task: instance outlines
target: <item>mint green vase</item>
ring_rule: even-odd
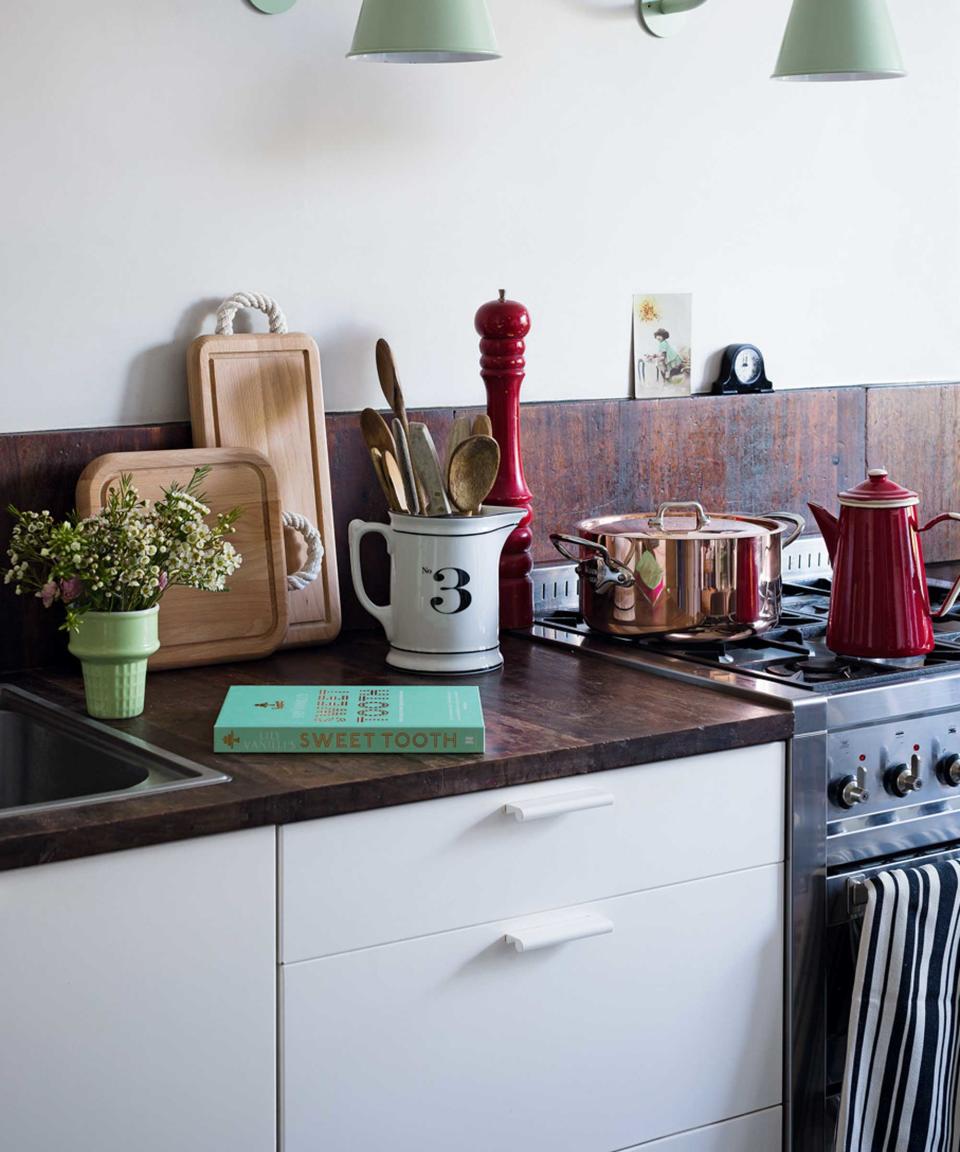
[[[109,613],[88,611],[81,618],[78,630],[70,635],[69,651],[81,661],[85,691],[87,711],[93,717],[103,719],[123,719],[140,715],[144,708],[147,670],[147,660],[159,649],[158,628],[159,605],[142,611]]]

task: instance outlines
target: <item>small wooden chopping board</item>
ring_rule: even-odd
[[[286,569],[280,501],[276,476],[269,462],[257,452],[247,449],[190,449],[173,451],[113,453],[96,458],[82,473],[76,489],[76,507],[81,516],[89,516],[103,508],[109,489],[128,473],[141,498],[156,501],[174,480],[185,488],[197,467],[210,466],[201,488],[214,515],[240,505],[243,511],[230,540],[244,560],[228,582],[229,591],[218,593],[171,586],[162,597],[159,618],[160,650],[148,661],[151,669],[175,668],[260,658],[275,652],[287,629]]]
[[[283,511],[304,517],[319,529],[325,550],[319,575],[310,585],[289,594],[289,624],[282,646],[314,644],[332,641],[340,631],[341,614],[324,410],[317,344],[307,334],[228,334],[199,337],[188,352],[188,375],[193,443],[210,447],[252,447],[268,458],[276,471]],[[301,539],[286,533],[287,570],[294,573],[302,567],[305,553]]]

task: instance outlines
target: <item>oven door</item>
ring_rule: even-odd
[[[830,870],[827,879],[827,929],[824,948],[826,1013],[826,1103],[825,1151],[833,1152],[844,1070],[850,1009],[863,915],[867,900],[867,878],[881,871],[912,867],[935,861],[960,858],[960,841],[942,846]]]

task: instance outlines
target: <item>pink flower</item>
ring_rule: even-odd
[[[60,581],[60,593],[65,604],[70,603],[78,598],[82,594],[83,588],[83,581],[78,577]]]
[[[48,581],[43,587],[38,594],[42,601],[44,607],[49,608],[55,601],[58,597],[59,591],[58,584],[54,581]]]
[[[161,592],[165,591],[169,583],[168,574],[162,571],[158,579],[158,587]]]

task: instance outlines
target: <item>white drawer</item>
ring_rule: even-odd
[[[496,923],[282,967],[282,1128],[285,1152],[356,1152],[388,1148],[394,1152],[488,1152],[492,1149],[549,1149],[553,1152],[609,1152],[778,1105],[782,1095],[782,865],[774,865],[530,917]],[[603,928],[606,920],[614,931],[519,953],[505,938],[512,935],[531,945],[549,929],[570,935]]]
[[[784,745],[772,744],[290,825],[281,828],[281,960],[292,962],[680,882],[784,859]],[[573,792],[573,807],[612,799],[612,804],[544,815],[543,809],[561,808]],[[504,809],[515,804],[539,819],[518,820]]]
[[[636,1146],[624,1152],[782,1152],[782,1109],[773,1108],[729,1121]]]

